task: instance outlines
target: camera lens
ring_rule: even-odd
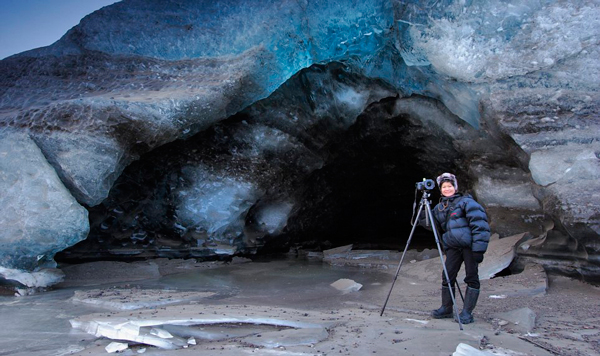
[[[431,190],[435,188],[435,184],[433,180],[431,179],[427,179],[424,183],[425,187],[427,190]]]

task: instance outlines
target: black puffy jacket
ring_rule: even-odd
[[[450,197],[442,197],[441,201],[432,210],[433,215],[438,224],[441,228],[443,233],[442,240],[445,248],[451,247],[456,248],[470,248],[475,252],[485,252],[489,243],[490,233],[490,229],[487,216],[482,206],[478,203],[468,194],[463,196],[460,192]]]

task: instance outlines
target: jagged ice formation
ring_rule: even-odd
[[[524,259],[541,259],[547,268],[596,280],[600,274],[600,194],[598,188],[600,150],[598,110],[599,36],[598,4],[593,1],[350,1],[159,1],[125,0],[92,13],[53,45],[16,55],[0,62],[0,129],[2,133],[2,178],[35,163],[25,158],[28,151],[13,150],[15,139],[36,146],[53,170],[41,174],[57,177],[79,204],[61,205],[64,200],[33,193],[21,207],[14,204],[17,181],[21,192],[35,192],[40,183],[26,175],[12,181],[3,178],[2,216],[13,216],[8,224],[16,226],[32,219],[34,209],[64,212],[52,222],[33,229],[4,229],[0,236],[0,266],[29,272],[48,265],[32,263],[32,258],[50,262],[55,253],[87,237],[85,206],[90,211],[89,236],[72,255],[100,257],[113,256],[210,256],[252,252],[256,249],[311,238],[336,244],[359,235],[385,235],[385,231],[372,228],[410,212],[396,207],[411,194],[410,183],[453,169],[489,211],[494,229],[502,234],[527,231],[537,238],[521,254]],[[58,232],[53,240],[38,238],[49,225]],[[9,248],[15,240],[37,251],[29,252]]]

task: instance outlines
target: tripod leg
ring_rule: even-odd
[[[404,258],[409,246],[413,236],[420,215],[423,210],[423,202],[421,202],[416,218],[408,239],[404,250],[399,263],[389,292],[380,313],[381,317],[383,314],[391,294],[395,283],[398,277]]]
[[[429,201],[426,201],[426,217],[427,215],[431,224],[435,239],[440,258],[442,265],[445,277],[449,287],[451,287],[450,281],[449,275],[444,262],[442,250],[440,244],[438,235],[434,219],[429,205]],[[455,297],[452,288],[449,288],[450,293],[453,305],[454,313],[455,313],[455,317],[458,321],[460,330],[463,330],[463,326],[459,316],[458,310]],[[461,294],[462,297],[462,291]]]
[[[459,291],[459,295],[461,296],[461,300],[463,301],[464,304],[464,297],[461,289],[459,285],[458,281],[455,281],[455,285],[458,291]]]

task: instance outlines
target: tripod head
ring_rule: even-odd
[[[425,215],[425,226],[430,226],[429,221],[429,209],[422,209],[426,205],[428,206],[432,203],[429,199],[431,195],[430,191],[436,186],[433,180],[424,178],[422,182],[417,182],[416,184],[415,195],[413,203],[413,213],[411,219],[411,225],[414,226],[417,222],[417,218],[415,218],[417,207],[417,193],[419,190],[422,194],[419,204],[422,207],[418,210],[423,210]]]
[[[414,215],[414,208],[416,204],[416,197],[417,191],[421,191],[422,192],[422,196],[421,203],[426,202],[424,201],[429,202],[428,198],[431,196],[430,191],[434,189],[435,187],[435,182],[431,179],[422,178],[424,179],[420,182],[416,182],[415,185],[416,189],[415,192],[415,202],[413,205],[413,217]]]

